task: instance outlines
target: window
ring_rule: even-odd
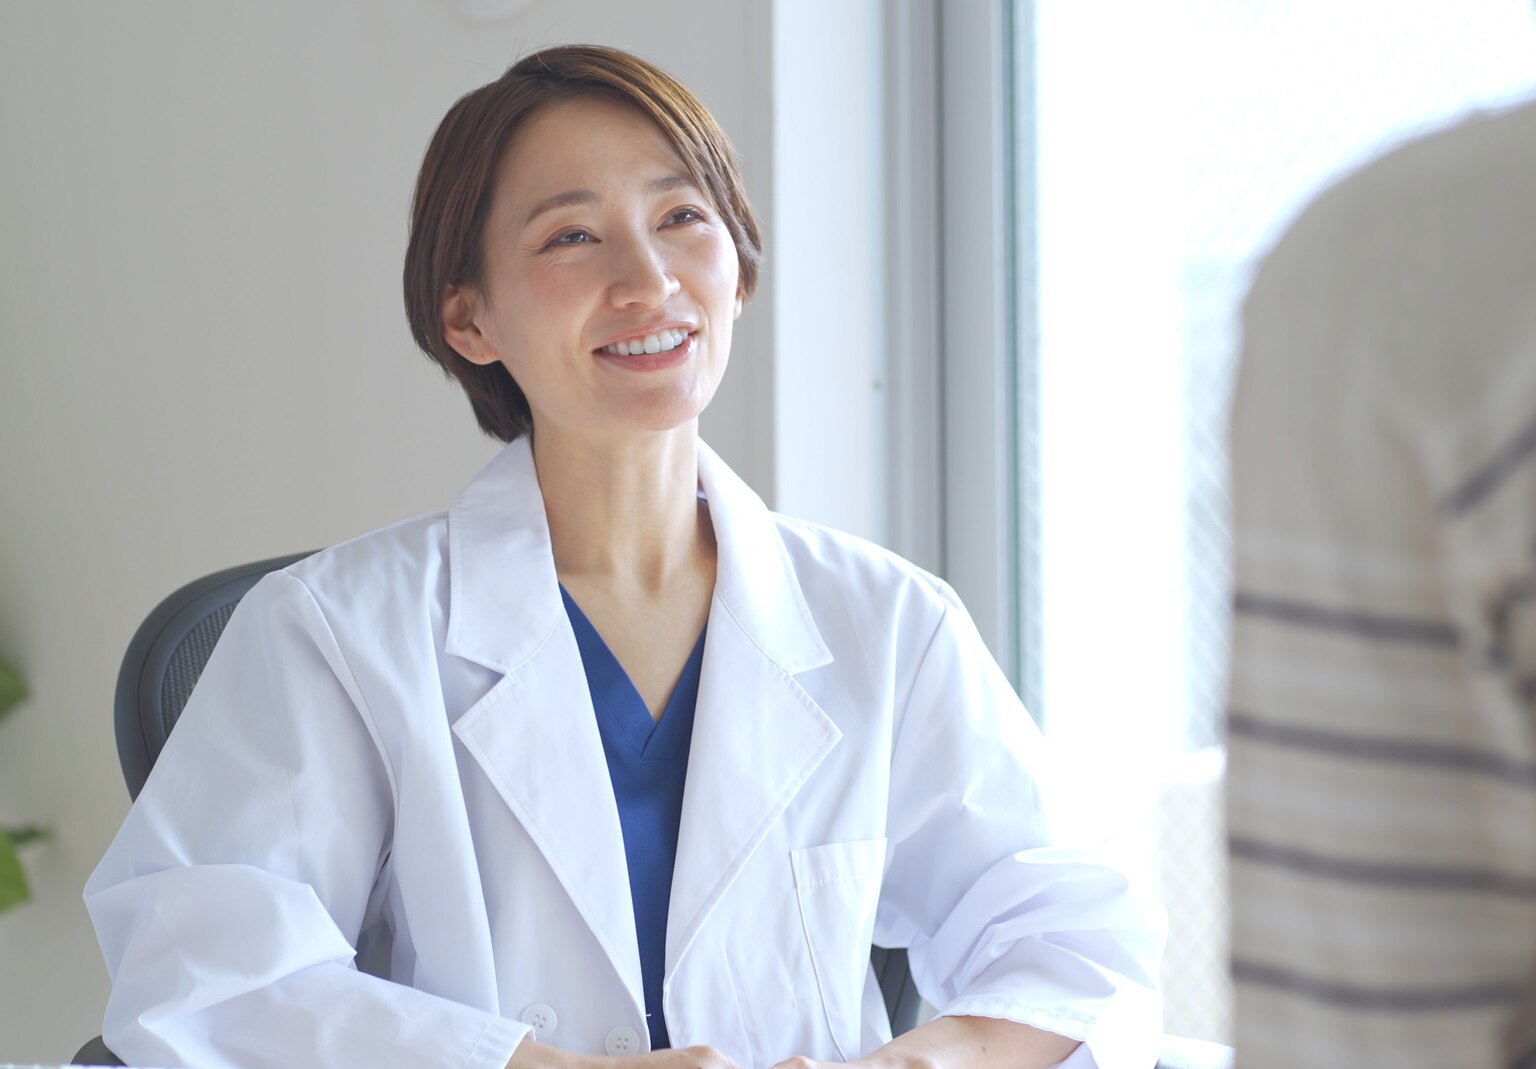
[[[1536,89],[1536,16],[1528,0],[1295,0],[1286,4],[1233,0],[1081,4],[1014,0],[1008,13],[1013,112],[1014,322],[1013,407],[1017,683],[1047,733],[1090,774],[1079,812],[1110,825],[1157,882],[1170,909],[1167,1029],[1221,1041],[1228,1030],[1220,788],[1228,580],[1224,435],[1241,299],[1257,259],[1317,189],[1395,141],[1479,106],[1507,103]],[[978,225],[948,214],[945,228]]]

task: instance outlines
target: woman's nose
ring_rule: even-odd
[[[613,303],[620,306],[658,307],[679,291],[679,284],[665,255],[649,241],[638,238],[623,242],[619,250],[611,292]]]

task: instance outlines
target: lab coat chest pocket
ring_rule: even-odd
[[[801,919],[829,1029],[844,1061],[860,1056],[861,1012],[874,924],[888,840],[882,838],[828,844],[790,852]]]

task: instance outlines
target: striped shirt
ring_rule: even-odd
[[[1267,258],[1245,306],[1245,350],[1232,427],[1236,586],[1228,781],[1238,1067],[1478,1069],[1536,1066],[1536,106],[1472,120],[1398,150],[1321,196]]]

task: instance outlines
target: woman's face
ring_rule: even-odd
[[[728,230],[658,127],[634,107],[602,97],[582,97],[547,107],[524,123],[503,155],[483,239],[484,281],[479,292],[450,294],[444,308],[449,341],[477,363],[502,362],[528,398],[536,432],[612,435],[672,429],[694,420],[713,397],[728,360],[734,321],[741,309],[737,254]]]

